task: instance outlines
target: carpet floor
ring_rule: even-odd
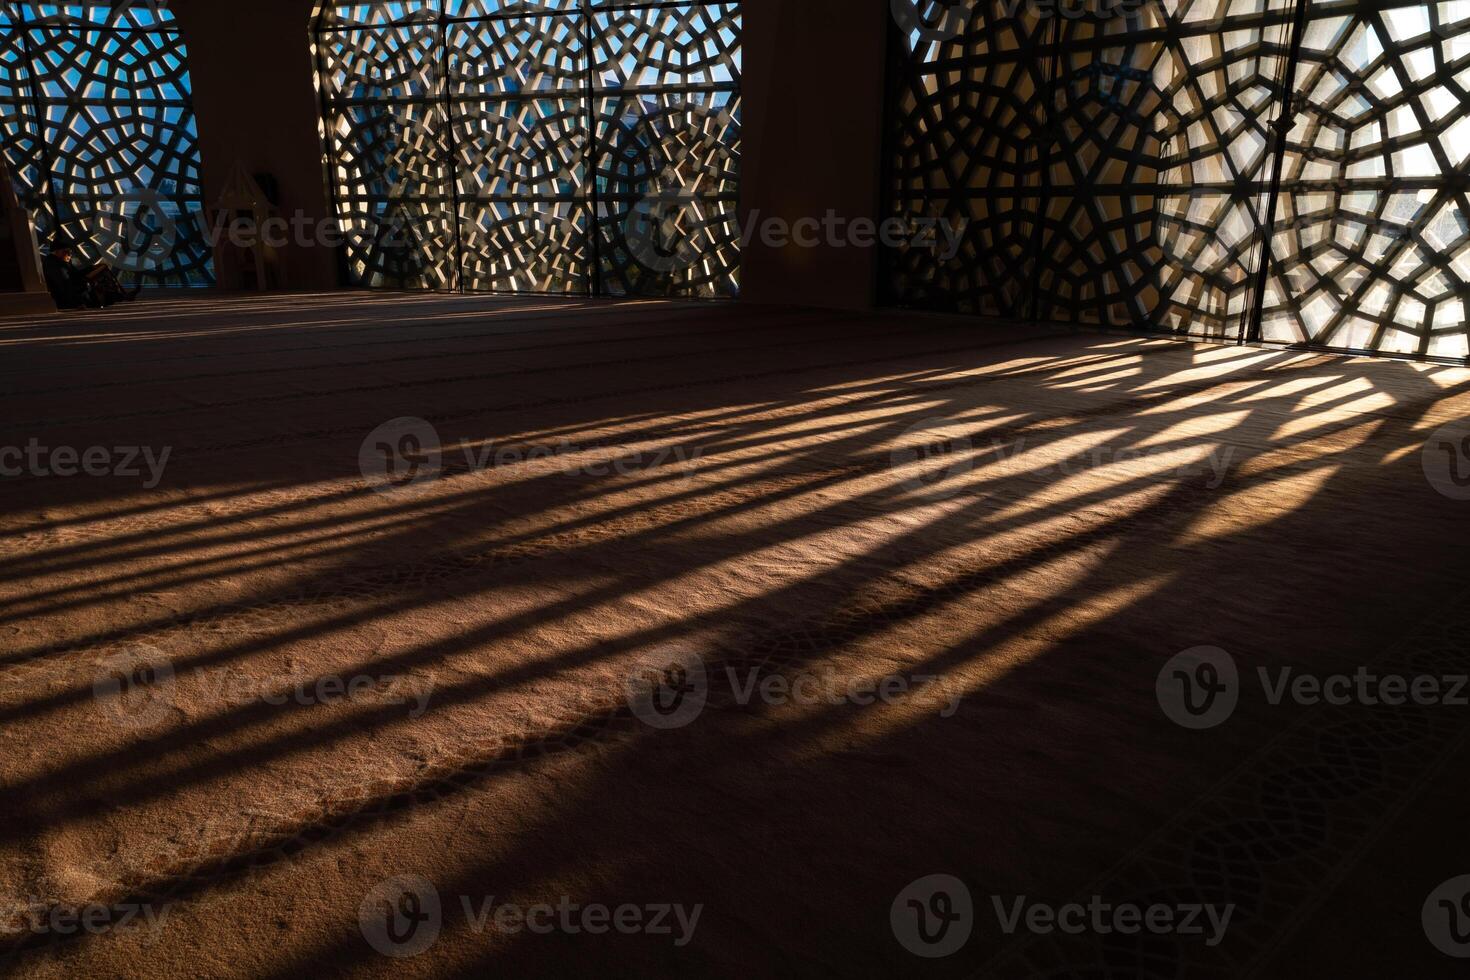
[[[1447,695],[1470,661],[1464,638],[1470,582],[1470,370],[911,316],[727,305],[341,293],[327,295],[167,297],[101,312],[0,322],[0,971],[28,977],[571,976],[1452,976],[1464,965],[1436,948],[1439,886],[1470,871],[1469,709]],[[1313,703],[1311,684],[1340,676],[1439,678],[1447,696],[1395,707],[1360,695]],[[1174,928],[1048,927],[1045,911],[1069,904],[1173,908]],[[1228,911],[1228,928],[1185,928],[1188,905]]]

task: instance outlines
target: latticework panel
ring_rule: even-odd
[[[212,256],[205,232],[198,146],[185,47],[166,1],[89,0],[84,3],[52,4],[0,3],[0,143],[25,206],[33,212],[42,243],[70,243],[85,261],[107,261],[125,275],[151,285],[194,286],[212,282]]]
[[[890,300],[910,305],[1011,317],[1030,316],[1035,298],[1036,261],[1049,123],[1046,101],[1050,87],[1049,62],[1042,49],[1048,26],[1002,0],[931,8],[924,28],[894,38],[898,53],[890,77],[897,82],[888,113],[890,157],[889,208],[902,219],[935,218],[967,223],[961,247],[948,262],[932,249],[907,246],[886,253],[884,286]],[[968,16],[959,31],[936,30],[935,14],[953,17],[962,10]]]
[[[587,67],[581,15],[555,14],[451,23],[447,29],[455,168],[460,202],[461,264],[466,290],[588,293],[590,289],[586,160],[588,152]]]
[[[348,269],[354,280],[364,285],[414,289],[451,289],[457,283],[455,210],[448,162],[449,130],[444,101],[444,79],[437,21],[420,19],[387,24],[353,4],[339,26],[323,31],[317,39],[326,138],[338,219],[344,237]]]
[[[1275,229],[1262,329],[1266,340],[1459,358],[1467,356],[1466,303],[1470,293],[1470,204],[1465,197],[1470,170],[1470,8],[1456,2],[1344,11],[1340,8],[1310,8],[1293,88],[1295,112],[1284,158],[1281,209]]]
[[[433,242],[441,251],[409,251],[417,263],[402,278],[387,274],[406,249],[385,262],[375,239],[349,235],[349,271],[358,283],[440,289],[645,295],[731,296],[738,290],[739,4],[698,3],[639,8],[606,0],[422,0],[418,2],[337,3],[321,11],[316,34],[326,125],[328,166],[340,212],[366,227],[408,202],[434,206],[419,216],[430,226],[413,242]],[[651,210],[673,214],[653,231],[638,216]]]
[[[1163,0],[1133,7],[1108,3],[1038,7],[986,0],[973,4],[920,3],[895,33],[888,119],[888,212],[968,222],[960,251],[949,258],[921,245],[887,250],[882,286],[886,300],[902,305],[1166,331],[1208,338],[1238,338],[1459,358],[1466,356],[1465,277],[1470,265],[1464,170],[1470,146],[1465,85],[1470,79],[1470,17],[1453,4],[1359,10],[1355,3],[1311,3],[1303,10],[1279,0]]]
[[[612,295],[686,295],[712,297],[733,295],[738,289],[739,238],[738,205],[739,103],[729,92],[693,94],[650,94],[598,100],[599,135],[597,160],[599,252],[604,288]]]
[[[1113,16],[1106,5],[1071,7],[1072,16],[1038,17],[1030,6],[994,1],[939,9],[967,11],[967,18],[944,29],[900,31],[895,43],[897,89],[890,95],[890,211],[967,222],[962,249],[947,261],[934,249],[911,245],[888,255],[884,283],[889,301],[1002,316],[1150,327],[1211,336],[1224,335],[1255,282],[1248,267],[1260,243],[1258,207],[1270,179],[1266,134],[1287,21],[1283,12],[1205,0],[1151,4]]]
[[[462,219],[460,227],[464,281],[468,290],[488,290],[585,293],[589,291],[586,167],[587,138],[585,109],[576,97],[545,98],[455,103],[454,135]]]
[[[1271,154],[1271,125],[1280,117],[1279,97],[1285,83],[1290,26],[1287,12],[1276,2],[1263,18],[1237,0],[1220,15],[1211,3],[1198,0],[1168,17],[1169,40],[1156,46],[1151,82],[1161,99],[1160,156],[1153,187],[1144,186],[1135,200],[1150,200],[1157,216],[1156,238],[1161,260],[1157,275],[1157,302],[1135,324],[1156,324],[1174,332],[1214,339],[1237,338],[1244,327],[1258,282],[1269,188],[1277,166]]]

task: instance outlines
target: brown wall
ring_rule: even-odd
[[[885,45],[890,13],[889,0],[745,0],[742,202],[744,208],[791,222],[803,218],[822,219],[830,208],[843,218],[878,217],[881,164],[881,124]],[[875,250],[849,247],[767,248],[757,240],[743,253],[742,294],[746,300],[848,308],[870,307],[875,293]]]
[[[209,205],[216,201],[236,161],[242,162],[249,173],[268,172],[279,182],[281,214],[289,218],[299,212],[318,223],[331,215],[325,183],[319,129],[320,115],[308,38],[314,0],[251,0],[247,3],[231,3],[220,0],[171,0],[188,48],[201,148],[205,200]],[[299,289],[327,289],[338,285],[337,258],[331,250],[316,247],[299,248],[292,245],[281,253],[288,287]]]
[[[742,206],[764,218],[823,218],[829,209],[846,218],[877,216],[884,39],[888,24],[889,0],[745,0]],[[323,220],[331,214],[322,168],[317,97],[307,36],[314,0],[250,0],[249,4],[210,0],[172,0],[190,52],[207,201],[215,200],[236,159],[250,171],[270,171],[280,183],[282,212]],[[874,292],[873,250],[827,246],[768,248],[757,239],[746,249],[742,263],[742,293],[744,300],[852,308],[869,306]],[[338,284],[337,258],[326,249],[292,247],[284,255],[289,285],[295,288],[330,288]]]

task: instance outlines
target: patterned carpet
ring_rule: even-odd
[[[917,317],[713,304],[345,293],[271,297],[173,296],[105,312],[0,322],[0,972],[26,976],[479,976],[483,975],[1168,977],[1453,975],[1461,963],[1436,949],[1437,888],[1470,871],[1462,781],[1470,714],[1453,704],[1306,703],[1280,675],[1454,678],[1470,671],[1461,625],[1470,578],[1467,369]],[[1111,904],[1230,907],[1224,935],[1003,927],[1013,904],[1086,905],[1097,895]]]

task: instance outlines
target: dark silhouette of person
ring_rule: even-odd
[[[101,306],[95,296],[88,278],[73,262],[73,249],[69,242],[55,242],[43,256],[43,270],[47,287],[59,309],[72,309]]]

